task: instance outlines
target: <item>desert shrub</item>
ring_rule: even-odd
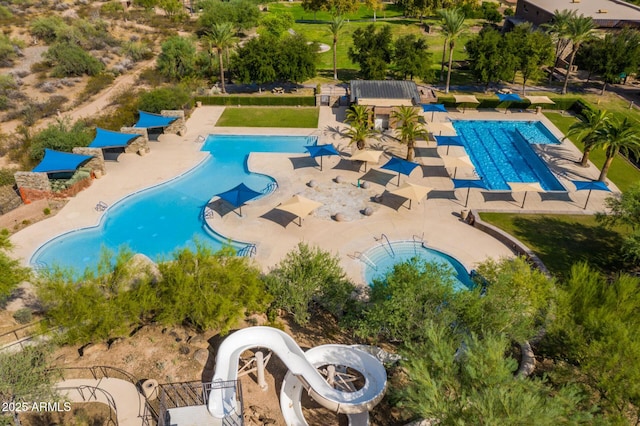
[[[102,13],[114,15],[118,13],[123,13],[124,9],[121,2],[119,1],[110,1],[102,5],[100,9]]]
[[[147,68],[140,72],[138,79],[139,84],[145,84],[154,87],[162,85],[168,81],[156,68]]]
[[[341,316],[354,288],[340,266],[338,257],[316,247],[311,247],[305,243],[299,243],[297,248],[287,254],[285,258],[264,277],[267,289],[274,299],[270,307],[271,317],[276,310],[281,309],[292,315],[295,322],[302,325],[306,324],[310,316],[309,312],[312,302],[317,302],[335,316]]]
[[[153,52],[151,48],[147,43],[140,41],[128,41],[123,44],[122,49],[122,53],[133,61],[137,62],[142,60],[149,59],[153,56]]]
[[[107,87],[112,84],[115,78],[112,73],[104,72],[106,73],[100,73],[91,77],[88,81],[83,91],[79,96],[79,101],[83,101],[88,99],[92,96],[98,93]]]
[[[0,33],[0,66],[10,66],[17,57],[17,53],[16,48],[20,46],[19,42],[5,35]]]
[[[50,15],[52,16],[38,18],[34,19],[32,23],[31,22],[30,32],[32,36],[42,39],[46,43],[53,43],[56,39],[59,32],[68,27],[68,25],[59,17],[55,15]]]
[[[71,124],[70,119],[64,118],[58,119],[56,123],[51,124],[46,128],[33,136],[30,149],[30,155],[32,159],[38,161],[42,159],[44,155],[44,149],[47,148],[62,151],[71,152],[73,147],[87,146],[92,141],[93,137],[90,129],[81,120]]]
[[[32,311],[30,309],[26,308],[22,308],[13,313],[13,318],[20,324],[25,324],[30,323],[33,319]]]
[[[4,302],[18,285],[29,277],[29,270],[21,266],[20,262],[10,257],[8,253],[12,247],[9,237],[9,232],[5,229],[0,230],[0,271],[3,271],[0,274],[0,302]],[[2,395],[1,390],[0,392],[0,398]],[[0,382],[0,386],[2,386],[1,380]]]
[[[41,62],[36,62],[32,64],[31,63],[30,70],[33,74],[34,73],[46,72],[50,70],[51,66],[49,62],[47,61],[39,61]]]
[[[136,121],[136,116],[138,109],[138,91],[134,90],[129,90],[118,93],[111,101],[110,105],[114,108],[105,113],[98,116],[94,116],[87,120],[87,125],[94,127],[99,127],[109,129],[118,129],[124,126],[132,126]]]
[[[182,86],[175,86],[171,87],[160,88],[147,92],[143,93],[140,97],[138,105],[139,109],[145,111],[155,113],[160,113],[161,110],[172,110],[181,109],[191,102],[191,98],[189,92],[185,90]]]
[[[10,168],[0,168],[0,186],[10,185],[14,185],[15,181],[14,176],[15,170]]]
[[[2,21],[6,21],[10,20],[13,16],[10,10],[5,6],[4,5],[0,5],[0,20]]]
[[[52,64],[52,74],[57,77],[74,76],[79,76],[85,74],[92,76],[97,74],[104,69],[104,65],[99,61],[84,50],[80,46],[64,43],[54,43],[43,56]]]

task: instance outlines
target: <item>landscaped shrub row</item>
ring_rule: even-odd
[[[476,105],[465,103],[460,106],[469,109],[490,109],[503,108],[506,106],[510,109],[520,109],[535,108],[539,104],[532,104],[527,101],[515,102],[502,102],[495,97],[487,98],[476,97],[480,103]],[[550,97],[550,99],[556,103],[554,105],[550,104],[541,105],[544,109],[559,110],[570,110],[578,112],[584,108],[589,107],[587,102],[579,98],[569,97]],[[457,105],[453,97],[439,97],[438,102],[443,104],[448,108],[455,108]],[[575,105],[581,103],[580,107]]]
[[[315,97],[311,96],[210,96],[206,97],[195,97],[196,102],[202,102],[203,105],[236,105],[259,106],[315,106]]]

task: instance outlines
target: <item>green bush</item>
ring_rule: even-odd
[[[116,107],[114,111],[101,115],[92,117],[87,120],[87,125],[91,127],[98,127],[108,129],[119,129],[124,126],[132,126],[136,121],[136,116],[138,109],[138,91],[134,90],[129,90],[117,94],[112,100],[111,105]]]
[[[15,171],[14,169],[6,168],[0,168],[0,186],[13,185],[15,184],[15,180],[14,175]]]
[[[77,45],[66,43],[54,43],[43,56],[49,61],[52,66],[52,75],[56,77],[79,76],[86,74],[92,76],[97,74],[104,69],[104,65],[99,61]]]
[[[22,308],[13,313],[13,318],[20,324],[26,324],[30,323],[33,319],[33,316],[31,310],[27,308]]]
[[[109,14],[113,14],[120,13],[124,12],[124,8],[121,2],[119,1],[109,1],[101,6],[100,10],[104,13]]]
[[[163,110],[177,110],[182,109],[192,103],[190,93],[180,86],[174,86],[172,87],[159,88],[148,92],[143,93],[140,97],[138,104],[138,108],[143,111],[155,113],[159,113]]]
[[[115,78],[113,74],[108,72],[100,73],[91,77],[88,81],[83,92],[79,96],[79,100],[82,101],[86,100],[93,96],[112,84]]]
[[[147,59],[153,58],[153,52],[151,48],[147,43],[140,41],[130,41],[124,43],[122,47],[123,54],[135,62]]]
[[[195,100],[200,102],[204,105],[235,105],[258,106],[315,106],[315,97],[311,96],[222,96],[209,96],[195,97]]]
[[[47,44],[53,43],[56,39],[59,32],[69,27],[59,16],[51,15],[52,16],[37,18],[31,23],[30,32],[32,36],[42,39]]]
[[[32,139],[30,150],[30,156],[34,161],[38,161],[42,159],[44,155],[44,149],[47,148],[62,151],[71,152],[73,147],[88,146],[93,137],[92,133],[81,120],[72,125],[68,119],[60,119],[35,135]]]

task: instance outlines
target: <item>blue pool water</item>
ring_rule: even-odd
[[[364,264],[364,270],[365,282],[371,284],[374,278],[380,278],[393,269],[393,265],[406,261],[414,257],[422,259],[426,261],[439,263],[447,266],[453,270],[456,276],[456,283],[454,286],[456,290],[473,288],[474,284],[470,277],[468,272],[462,264],[454,258],[442,252],[428,248],[418,241],[393,241],[395,242],[381,244],[370,249],[363,253],[361,260]]]
[[[453,125],[456,131],[461,138],[478,174],[491,190],[509,190],[508,182],[539,182],[545,191],[567,191],[551,172],[545,163],[532,148],[530,144],[556,144],[560,143],[541,122],[509,121],[472,121],[454,121]]]
[[[268,136],[244,136],[210,135],[201,149],[212,154],[190,171],[170,181],[146,190],[141,191],[124,198],[107,210],[98,226],[70,232],[54,238],[38,249],[31,259],[31,265],[71,267],[78,272],[96,266],[102,247],[115,252],[124,245],[136,253],[142,253],[155,260],[166,259],[177,249],[191,247],[198,241],[216,250],[229,241],[209,230],[204,220],[203,208],[214,195],[229,189],[243,182],[249,187],[259,191],[265,189],[274,179],[261,174],[249,173],[246,164],[249,152],[268,152],[303,153],[305,145],[316,143],[316,137]],[[247,244],[232,241],[233,246],[239,249]]]

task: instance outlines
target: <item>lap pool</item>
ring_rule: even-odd
[[[511,190],[507,182],[539,182],[544,191],[567,191],[531,146],[535,144],[560,144],[559,140],[539,121],[501,121],[457,120],[452,123],[470,157],[478,175],[485,183],[490,190]]]
[[[266,190],[274,180],[267,176],[249,172],[246,163],[250,152],[299,153],[305,152],[304,146],[317,143],[317,137],[297,136],[243,136],[209,135],[201,150],[211,154],[192,170],[167,182],[127,196],[111,206],[105,213],[97,226],[73,231],[61,235],[47,242],[34,253],[30,261],[33,266],[48,267],[55,265],[66,268],[73,268],[77,273],[96,266],[103,248],[113,251],[125,246],[135,253],[142,253],[156,261],[168,258],[174,250],[193,246],[197,240],[215,250],[230,242],[207,227],[202,211],[212,197],[241,183],[259,191]],[[241,250],[247,243],[231,241],[232,246]]]

